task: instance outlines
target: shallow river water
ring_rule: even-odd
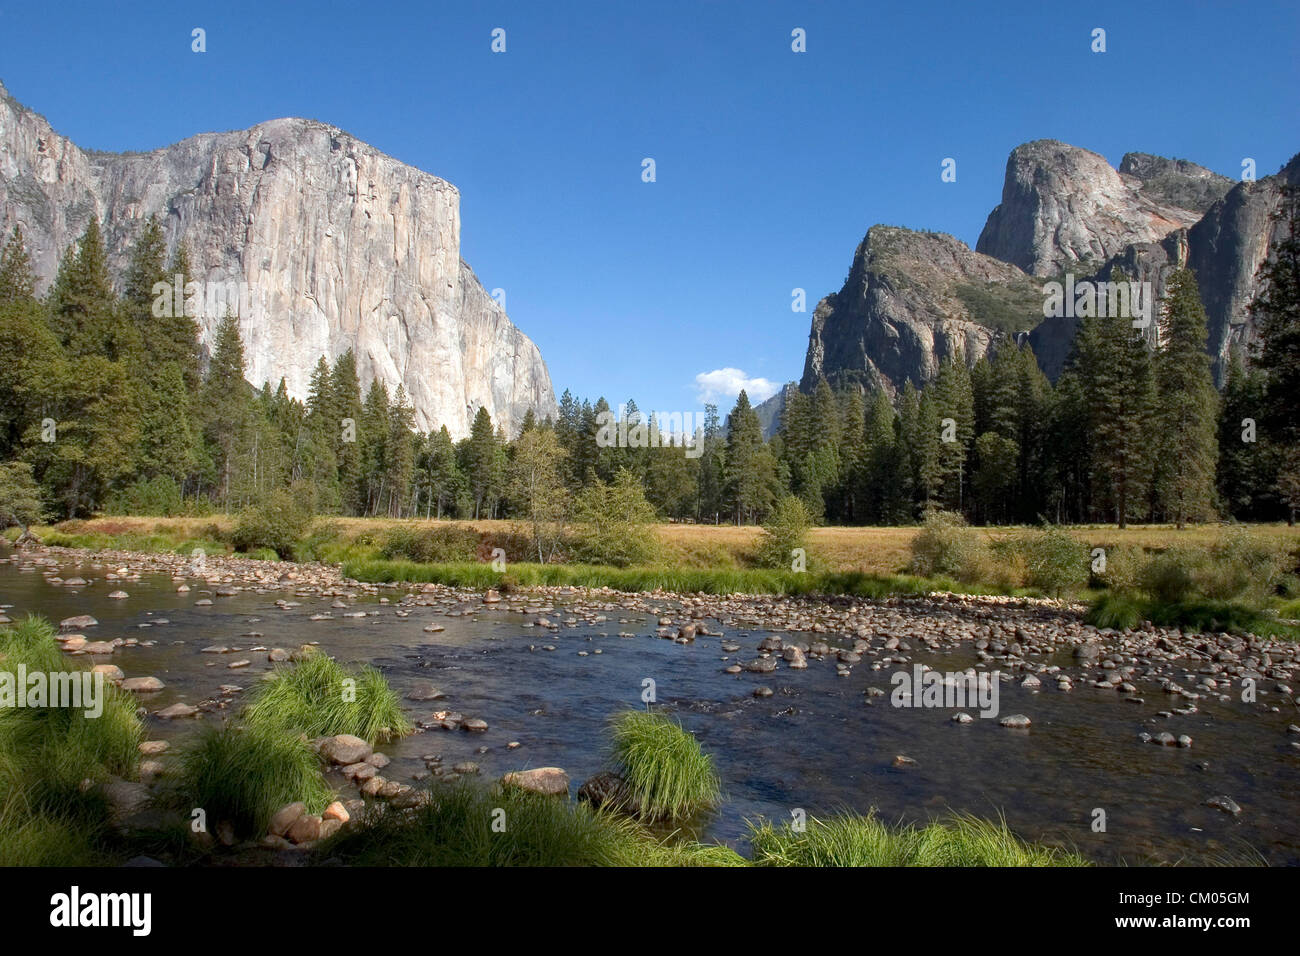
[[[890,707],[890,668],[872,671],[867,660],[840,678],[832,661],[809,660],[808,669],[727,675],[726,664],[753,658],[763,631],[734,631],[682,645],[656,637],[656,618],[614,607],[603,623],[551,629],[527,626],[538,614],[479,608],[465,616],[448,616],[445,608],[413,607],[401,618],[395,605],[361,597],[348,610],[370,612],[365,618],[344,618],[330,598],[294,596],[290,591],[216,598],[199,588],[182,596],[166,575],[106,585],[101,568],[83,567],[91,586],[73,590],[4,562],[0,567],[0,600],[11,617],[31,611],[55,620],[88,612],[101,622],[85,632],[93,639],[134,638],[156,645],[119,648],[111,659],[129,676],[157,675],[167,687],[143,700],[150,710],[220,697],[221,683],[249,687],[272,666],[253,646],[293,648],[312,641],[343,662],[371,662],[384,672],[415,720],[445,708],[488,721],[486,733],[432,730],[381,746],[394,762],[383,775],[402,782],[424,769],[423,755],[442,754],[444,766],[473,760],[486,778],[529,767],[560,766],[578,783],[607,764],[606,719],[621,709],[640,706],[644,678],[654,679],[659,711],[676,714],[714,757],[725,788],[721,807],[690,825],[696,835],[745,848],[746,819],[788,820],[797,808],[816,816],[845,808],[918,823],[952,809],[989,817],[1002,813],[1014,831],[1026,838],[1071,847],[1100,862],[1203,864],[1258,852],[1270,864],[1300,865],[1299,750],[1290,746],[1286,726],[1298,720],[1294,704],[1275,714],[1235,702],[1203,701],[1197,714],[1162,719],[1158,688],[1139,706],[1082,682],[1069,692],[1001,684],[1000,713],[1030,715],[1032,728],[1012,731],[991,719],[953,725],[949,710]],[[196,721],[147,720],[147,737],[173,740],[222,715],[210,712]],[[946,672],[974,664],[972,649],[914,657]],[[1143,745],[1137,734],[1166,730],[1194,738],[1188,749]],[[408,690],[431,681],[447,698],[429,703],[405,701]],[[561,623],[568,616],[562,602],[540,597],[528,601]],[[1221,793],[1243,808],[1235,818],[1205,804]],[[214,643],[238,649],[229,655],[200,653]],[[1097,808],[1105,812],[1105,833],[1092,829]],[[106,599],[117,585],[130,592],[127,600]],[[742,644],[740,654],[725,654],[723,639]],[[770,698],[752,696],[761,684],[776,691]],[[282,611],[276,599],[299,601],[302,606]],[[896,755],[911,757],[916,765],[894,767]],[[446,627],[440,634],[422,631],[433,621]],[[252,665],[231,671],[226,665],[242,658]],[[869,686],[886,692],[867,704]]]

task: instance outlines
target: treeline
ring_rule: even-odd
[[[777,434],[768,442],[744,392],[723,422],[712,405],[686,448],[655,433],[632,400],[618,410],[618,440],[610,442],[610,404],[562,396],[556,421],[538,421],[531,412],[510,437],[480,408],[468,437],[455,442],[446,428],[418,433],[406,394],[375,381],[363,392],[352,353],[317,362],[306,401],[289,397],[285,384],[250,387],[236,319],[222,319],[204,367],[193,314],[156,316],[154,285],[192,276],[183,246],[167,259],[162,229],[152,220],[144,226],[115,292],[98,223],[93,220],[62,262],[49,292],[40,300],[18,229],[0,253],[0,435],[0,523],[37,508],[51,519],[101,512],[165,514],[245,509],[284,489],[317,513],[406,517],[518,518],[534,522],[534,540],[583,509],[596,514],[601,496],[648,504],[661,519],[746,523],[762,521],[790,494],[820,523],[912,524],[934,507],[961,514],[973,523],[1192,522],[1222,517],[1257,520],[1293,519],[1300,497],[1300,250],[1295,191],[1287,191],[1283,214],[1290,232],[1261,270],[1261,292],[1252,309],[1261,338],[1254,355],[1235,353],[1222,395],[1213,386],[1204,311],[1192,272],[1174,273],[1154,330],[1137,330],[1127,318],[1083,317],[1066,370],[1054,385],[1043,375],[1030,348],[1009,341],[969,367],[960,355],[947,356],[929,386],[905,385],[898,397],[834,391],[825,383],[789,397]]]

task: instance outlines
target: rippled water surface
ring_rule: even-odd
[[[110,601],[102,569],[84,566],[80,574],[99,581],[75,591],[0,563],[0,603],[58,619],[87,612],[101,622],[86,633],[94,639],[131,638],[157,641],[156,646],[121,648],[111,659],[130,676],[156,675],[168,686],[146,700],[151,710],[218,697],[221,683],[248,687],[272,666],[252,646],[292,648],[312,640],[343,662],[374,662],[403,696],[418,683],[431,682],[448,695],[435,703],[405,703],[416,720],[443,708],[488,721],[486,734],[431,730],[381,747],[395,760],[384,775],[405,781],[424,768],[422,755],[442,754],[444,766],[474,760],[486,777],[534,766],[563,766],[577,784],[606,764],[607,717],[626,707],[641,707],[642,679],[655,680],[659,710],[675,713],[715,758],[726,791],[723,806],[692,826],[701,836],[743,847],[746,818],[788,819],[796,807],[812,815],[875,808],[887,819],[921,821],[950,809],[992,817],[1001,811],[1020,836],[1073,847],[1099,861],[1199,863],[1258,851],[1270,864],[1300,864],[1300,823],[1296,811],[1300,752],[1289,746],[1286,726],[1297,721],[1296,707],[1275,693],[1276,715],[1243,704],[1203,701],[1194,716],[1157,717],[1167,705],[1158,687],[1141,686],[1141,706],[1081,682],[1070,693],[1002,684],[1001,714],[1024,713],[1034,722],[1027,732],[1001,728],[994,719],[954,726],[948,709],[891,708],[886,695],[866,704],[868,686],[888,691],[890,669],[871,671],[868,658],[842,678],[831,661],[810,660],[807,670],[731,675],[722,670],[736,658],[751,659],[764,632],[736,631],[682,645],[655,637],[655,617],[614,607],[602,624],[550,629],[526,626],[537,614],[473,608],[468,616],[447,616],[445,608],[413,607],[407,618],[371,597],[350,608],[372,612],[364,618],[342,618],[326,598],[245,592],[196,608],[201,589],[179,596],[168,576],[121,584],[130,598]],[[1137,734],[1165,730],[1193,737],[1190,750],[1143,745]],[[952,653],[914,656],[941,670],[961,670],[975,661],[966,647]],[[166,738],[191,733],[196,722],[149,719],[148,736]],[[1208,797],[1229,794],[1244,810],[1235,818],[1204,805]],[[1106,811],[1106,833],[1092,832],[1095,807]],[[223,655],[199,653],[215,643],[246,651]],[[723,639],[742,644],[739,656],[721,651]],[[896,754],[914,758],[916,766],[894,768]],[[279,597],[302,602],[290,611],[275,607]],[[751,695],[762,684],[776,692],[763,700]],[[446,630],[428,635],[422,628],[435,620]],[[247,669],[227,669],[238,658],[253,661]],[[308,616],[325,611],[335,617],[313,623]],[[569,616],[558,602],[550,620]]]

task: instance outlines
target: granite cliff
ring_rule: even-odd
[[[460,256],[459,191],[450,183],[398,161],[335,127],[305,119],[275,119],[238,132],[205,133],[148,153],[87,152],[54,131],[43,117],[19,105],[0,85],[0,229],[22,226],[43,289],[52,278],[62,255],[94,214],[102,221],[113,267],[120,270],[144,221],[157,215],[171,248],[184,239],[199,278],[211,283],[246,282],[247,296],[239,320],[251,383],[286,381],[290,394],[304,399],[315,362],[354,349],[363,386],[375,379],[406,388],[420,429],[446,425],[454,437],[464,436],[480,406],[511,435],[528,410],[553,418],[557,408],[548,372],[536,345],[516,328]],[[221,315],[201,317],[201,341],[207,346]]]

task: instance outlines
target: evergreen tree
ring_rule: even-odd
[[[502,476],[497,436],[486,408],[480,407],[476,413],[465,449],[465,463],[463,469],[467,477],[474,519],[490,516],[502,488]]]
[[[21,229],[15,225],[0,255],[0,306],[10,303],[34,300],[36,283],[29,256],[26,249]]]
[[[1202,521],[1212,517],[1214,506],[1215,467],[1218,455],[1216,433],[1218,397],[1213,382],[1209,356],[1206,351],[1207,319],[1193,273],[1181,268],[1168,279],[1160,345],[1155,362],[1157,393],[1156,417],[1159,449],[1157,477],[1158,494],[1167,515],[1182,529],[1188,521]]]
[[[247,446],[254,423],[254,413],[249,387],[246,382],[244,353],[236,319],[228,314],[218,327],[213,343],[212,354],[196,407],[196,415],[213,469],[209,479],[215,483],[219,498],[229,508],[231,500],[230,494],[239,452]]]
[[[97,356],[112,361],[128,360],[138,361],[143,350],[138,330],[122,318],[107,266],[107,257],[97,217],[92,217],[75,246],[64,256],[50,292],[49,303],[51,326],[70,357]]]
[[[1246,366],[1241,351],[1235,348],[1231,353],[1225,386],[1221,397],[1217,439],[1218,450],[1217,481],[1219,500],[1228,514],[1239,520],[1260,520],[1268,515],[1269,506],[1275,503],[1272,496],[1272,457],[1259,432],[1258,421],[1265,404],[1265,375],[1260,369]]]
[[[1259,340],[1255,363],[1267,376],[1262,422],[1270,440],[1285,448],[1300,446],[1300,347],[1300,186],[1288,185],[1282,188],[1282,204],[1275,217],[1282,227],[1281,241],[1275,244],[1267,261],[1258,272],[1260,291],[1249,308],[1256,323]]]
[[[1152,478],[1151,431],[1155,397],[1151,355],[1144,335],[1134,328],[1129,317],[1085,314],[1077,331],[1072,362],[1077,369],[1087,410],[1093,489],[1122,530],[1129,520],[1146,512]],[[1124,274],[1116,269],[1111,281],[1125,281]]]

